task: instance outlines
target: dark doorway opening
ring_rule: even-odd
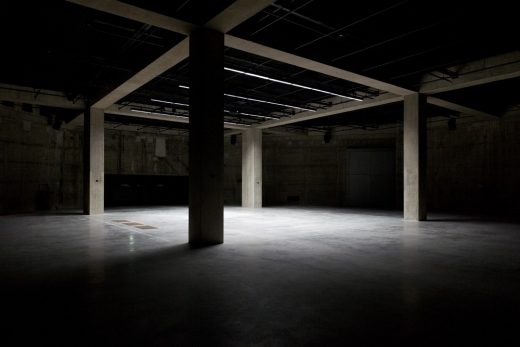
[[[359,207],[393,208],[395,204],[395,152],[393,148],[358,148],[354,149],[347,149],[346,178],[346,200],[348,206]]]

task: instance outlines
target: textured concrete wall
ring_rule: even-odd
[[[497,212],[520,211],[520,183],[520,115],[476,123],[459,124],[456,130],[450,132],[445,121],[429,125],[428,148],[428,206],[430,210]],[[80,208],[82,201],[82,131],[56,130],[49,126],[45,117],[0,105],[0,213],[12,213],[34,211],[43,204],[50,208]],[[359,134],[333,134],[331,143],[323,143],[323,136],[292,136],[263,134],[263,165],[264,205],[292,204],[340,206],[345,204],[346,148],[396,147],[396,207],[402,205],[402,131],[398,128],[383,133],[367,132]],[[188,175],[188,141],[186,135],[170,135],[107,129],[105,139],[105,173],[110,174],[131,174]],[[226,205],[241,205],[241,136],[237,136],[235,144],[231,144],[230,137],[224,137],[224,200]],[[156,143],[159,138],[164,138],[166,149],[165,156],[156,156]]]
[[[265,205],[291,204],[312,205],[340,206],[345,204],[346,170],[346,148],[381,148],[395,147],[395,139],[394,132],[388,133],[371,133],[360,135],[349,135],[333,134],[332,139],[329,143],[324,143],[323,135],[303,137],[299,136],[264,135],[264,197]]]
[[[6,107],[0,105],[0,213],[9,213],[33,211],[37,209],[54,209],[64,206],[80,206],[82,197],[82,168],[81,164],[82,152],[82,137],[80,133],[74,133],[56,130],[49,126],[45,117],[40,116]]]
[[[165,175],[188,176],[188,139],[186,135],[158,135],[153,133],[135,132],[112,130],[107,129],[105,132],[105,174],[132,174],[155,175]],[[156,152],[157,142],[165,141],[165,157]]]
[[[447,130],[447,126],[431,128],[429,132],[428,183],[429,205],[430,209],[445,210],[476,211],[494,213],[500,212],[509,213],[516,211],[520,212],[520,115],[512,115],[502,119],[461,125],[452,131]]]

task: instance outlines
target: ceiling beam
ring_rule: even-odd
[[[84,126],[84,114],[83,112],[77,116],[64,125],[63,124],[63,128],[68,129],[75,129],[75,128]]]
[[[327,109],[315,112],[305,111],[290,117],[267,121],[253,126],[255,128],[263,129],[295,123],[329,116],[344,113],[356,111],[363,109],[399,102],[403,100],[402,96],[397,96],[390,94],[385,94],[373,99],[368,99],[361,102],[350,102],[343,104],[334,105]]]
[[[451,71],[455,71],[459,77],[444,79],[439,79],[432,76],[425,76],[422,81],[420,91],[421,93],[430,94],[435,94],[500,81],[508,79],[520,77],[520,50],[510,53],[483,59],[459,66],[450,68]]]
[[[147,24],[181,34],[188,35],[196,26],[192,24],[164,15],[125,3],[114,0],[66,0],[69,2],[100,11],[122,17],[142,23]]]
[[[318,62],[276,49],[246,40],[230,35],[225,35],[225,46],[239,50],[298,67],[304,69],[316,72],[341,79],[387,92],[402,96],[409,95],[415,93],[414,91],[361,75]]]
[[[290,129],[282,127],[278,128],[267,128],[263,130],[266,133],[278,135],[289,135],[294,136],[305,137],[309,136],[309,132],[308,129]]]
[[[480,117],[497,117],[494,115],[458,104],[454,103],[441,99],[432,96],[428,96],[426,101],[430,104],[455,111],[463,114]]]
[[[267,133],[279,135],[292,135],[296,136],[305,137],[309,136],[309,134],[307,130],[297,131],[293,131],[282,127],[280,128],[274,128],[264,129],[264,133]],[[228,136],[237,135],[242,135],[243,131],[244,130],[226,130],[224,133],[224,137]]]
[[[345,105],[334,106],[326,110],[315,112],[304,112],[284,119],[267,121],[254,127],[265,129],[276,126],[284,125],[327,116],[381,105],[402,100],[401,96],[413,94],[415,91],[397,86],[292,54],[233,36],[225,34],[225,45],[229,47],[305,69],[359,84],[394,94],[399,96],[383,95],[377,98]],[[188,57],[189,51],[188,38],[183,41],[96,103],[94,107],[106,109],[124,97],[142,86]],[[173,31],[188,34],[196,27],[178,20],[114,0],[67,0],[75,3]],[[225,32],[230,30],[270,4],[270,0],[238,0],[208,22],[206,26]],[[486,113],[436,98],[430,100],[432,104],[468,114],[491,116]],[[447,86],[431,85],[420,92],[431,94],[447,90]],[[516,77],[519,71],[517,67],[509,67],[507,78]],[[489,83],[490,79],[499,80],[492,72],[492,76],[483,77],[480,83]],[[460,83],[458,88],[464,88],[479,82],[473,81]],[[435,83],[449,83],[443,80]],[[451,84],[451,89],[458,89]]]
[[[157,59],[116,88],[111,92],[102,98],[92,106],[96,108],[105,109],[114,104],[123,98],[152,80],[176,65],[181,62],[189,56],[189,39],[185,38],[178,44],[162,55]]]
[[[400,102],[404,99],[399,96],[395,96],[391,94],[385,94],[373,99],[368,99],[362,102],[354,103],[351,102],[343,104],[338,104],[322,111],[314,112],[302,112],[290,117],[268,121],[252,126],[255,128],[265,129],[273,127],[291,124],[330,116],[345,113],[376,107],[392,103]],[[494,117],[493,115],[488,113],[477,110],[461,105],[430,96],[426,99],[428,103],[434,105],[459,112],[467,115],[483,117]]]
[[[133,111],[127,107],[122,107],[119,105],[112,105],[105,110],[105,114],[109,114],[126,116],[139,118],[144,119],[160,120],[161,121],[181,123],[189,123],[189,118],[185,117],[181,117],[173,115],[165,115],[150,113],[144,113]]]
[[[208,22],[207,22],[205,26],[214,30],[224,33],[226,33],[256,14],[271,4],[272,4],[273,0],[237,0]]]
[[[172,115],[165,115],[152,113],[144,113],[140,112],[132,111],[130,106],[115,105],[115,104],[104,110],[106,114],[110,114],[127,116],[145,119],[161,120],[162,121],[184,123],[189,123],[189,118]],[[230,129],[243,130],[250,129],[250,127],[241,125],[234,124],[224,123],[224,128]]]
[[[42,89],[37,89],[29,87],[5,84],[0,84],[0,101],[7,101],[17,103],[24,103],[33,105],[53,107],[76,110],[84,110],[85,106],[84,100],[80,99],[75,101],[68,98],[65,93],[57,91]]]
[[[186,38],[118,87],[95,103],[93,107],[102,109],[106,109],[139,88],[173,67],[185,59],[189,56],[189,39]],[[71,2],[98,10],[138,21],[172,31],[188,35],[196,26],[159,14],[114,0],[67,0]],[[207,23],[209,27],[225,32],[230,30],[272,3],[272,0],[237,0],[229,6]]]
[[[271,128],[334,115],[342,113],[346,113],[402,101],[402,97],[397,97],[390,94],[386,94],[377,98],[364,101],[360,103],[353,103],[339,104],[323,111],[313,112],[303,112],[291,117],[264,122],[253,126],[254,128],[269,129]],[[105,111],[106,113],[167,121],[186,123],[190,122],[187,118],[152,114],[143,114],[139,112],[131,111],[129,106],[123,106],[114,104]],[[455,103],[431,96],[427,96],[427,103],[468,115],[480,117],[495,117],[494,115]],[[64,126],[67,128],[72,128],[83,125],[83,113]],[[248,129],[251,127],[240,126],[229,124],[224,124],[224,128],[243,130]],[[294,134],[295,133],[287,130],[274,131],[276,130],[268,130],[269,132],[274,133]],[[297,131],[296,135],[308,135],[305,133],[298,133]],[[238,132],[233,132],[226,135],[236,134]]]

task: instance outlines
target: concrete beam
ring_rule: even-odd
[[[84,124],[84,113],[82,113],[80,114],[70,121],[63,126],[64,129],[70,129],[68,130],[74,129],[78,127],[82,127]]]
[[[225,42],[226,46],[313,71],[363,85],[401,96],[412,95],[415,91],[407,89],[298,56],[253,42],[229,35],[225,35]],[[188,40],[186,39],[95,104],[95,108],[104,108],[108,107],[177,64],[188,56]],[[165,16],[130,5],[111,0],[67,0],[75,3],[173,31],[188,34],[196,27],[193,25]],[[270,4],[270,0],[255,1],[251,0],[238,0],[207,23],[207,26],[222,32],[227,32]],[[508,56],[503,56],[487,59],[484,65],[494,64],[507,62],[507,72],[498,77],[495,72],[487,72],[481,80],[464,81],[455,85],[445,86],[446,81],[437,81],[441,86],[433,84],[420,91],[430,94],[508,78],[516,77],[520,74],[518,66],[518,51]],[[323,112],[317,112],[309,119],[305,113],[279,121],[268,121],[256,128],[265,128],[341,113],[332,108]],[[446,108],[475,115],[483,115],[486,113],[439,99],[430,99],[431,103]],[[381,104],[370,99],[368,104],[363,104],[360,108],[375,107]],[[357,109],[348,107],[351,112]]]
[[[460,77],[446,80],[436,78],[433,76],[425,76],[421,83],[420,93],[435,94],[485,84],[513,78],[520,77],[520,50],[515,52],[487,58],[459,66],[456,66],[448,69],[457,73]]]
[[[265,133],[283,135],[289,135],[306,137],[309,136],[309,131],[306,129],[288,129],[281,127],[279,128],[269,128],[264,130]],[[240,135],[244,132],[241,130],[227,130],[224,132],[224,136],[239,135]],[[247,127],[247,128],[242,130],[247,130],[251,129],[251,127]]]
[[[254,128],[263,129],[305,121],[343,113],[351,112],[363,109],[384,105],[392,103],[400,102],[404,99],[402,97],[389,94],[385,94],[378,97],[360,102],[349,102],[345,104],[338,104],[327,109],[315,112],[306,111],[297,114],[293,116],[280,119],[267,121],[253,126]]]
[[[224,128],[236,130],[230,132],[226,132],[223,136],[228,136],[236,134],[241,134],[241,130],[246,130],[252,128],[258,128],[265,129],[266,132],[274,134],[307,136],[308,132],[300,131],[293,132],[282,128],[273,128],[280,126],[301,122],[307,120],[325,117],[341,113],[345,113],[402,101],[402,97],[397,97],[386,94],[375,99],[364,101],[361,103],[349,103],[331,107],[332,108],[317,112],[303,112],[291,117],[266,122],[250,127],[224,123]],[[149,119],[185,123],[189,123],[189,119],[184,117],[159,115],[152,113],[148,114],[132,111],[127,106],[123,107],[119,105],[113,105],[106,110],[106,113]],[[430,96],[426,98],[428,103],[464,114],[479,117],[495,117],[494,115],[471,108],[434,97]],[[71,129],[83,125],[83,113],[65,125],[64,128]]]
[[[185,124],[189,123],[189,118],[171,115],[164,115],[152,112],[148,113],[144,113],[140,112],[132,111],[130,106],[113,105],[108,108],[105,111],[106,114],[111,114],[132,117],[144,119],[149,119],[170,122],[185,123]]]
[[[205,26],[214,30],[225,33],[242,23],[268,6],[272,4],[273,0],[237,0],[208,22],[207,22]]]
[[[115,0],[66,0],[69,2],[97,10],[103,12],[108,13],[174,32],[186,35],[188,35],[198,26],[193,24],[151,11],[129,4]],[[208,22],[205,26],[214,30],[225,33],[232,29],[260,11],[272,3],[272,0],[237,0],[219,14]]]
[[[186,38],[146,67],[94,104],[93,107],[98,108],[105,109],[114,104],[123,98],[152,80],[179,63],[189,56],[189,40]]]
[[[310,136],[307,130],[302,129],[302,131],[293,131],[283,128],[269,128],[264,130],[265,133],[281,135],[301,136],[304,137]],[[227,130],[224,132],[224,136],[241,135],[245,131],[252,129],[249,126],[249,128],[242,130]]]
[[[228,47],[264,57],[270,59],[288,64],[319,73],[356,83],[401,96],[408,95],[415,93],[414,91],[364,76],[305,58],[253,42],[229,35],[225,35],[225,45]]]
[[[493,118],[497,116],[491,114],[471,108],[458,104],[450,102],[445,100],[430,96],[427,96],[427,103],[448,109],[459,112],[463,114],[480,117],[486,117],[488,118],[493,117]]]
[[[105,110],[105,114],[110,114],[126,116],[144,119],[151,119],[169,122],[189,123],[189,118],[185,117],[178,116],[172,115],[164,115],[151,112],[147,113],[132,111],[130,106],[123,106],[115,104]],[[64,128],[69,129],[73,129],[80,126],[83,126],[83,120],[84,114],[82,113],[77,117],[70,122],[65,125]],[[244,130],[250,129],[250,127],[240,125],[224,123],[224,128],[229,129],[233,129],[234,133],[239,134]],[[150,107],[150,105],[141,105],[145,107]]]
[[[189,118],[185,117],[170,115],[164,115],[151,112],[152,113],[144,113],[140,112],[132,111],[130,106],[126,106],[122,107],[119,105],[113,105],[107,109],[106,109],[105,113],[110,114],[120,115],[133,117],[145,119],[152,119],[170,122],[189,123]],[[251,128],[247,126],[238,125],[234,124],[224,123],[224,128],[230,129],[241,130],[246,130]],[[146,104],[142,106],[147,106]]]
[[[298,136],[305,137],[309,136],[309,132],[308,129],[289,129],[281,127],[277,128],[270,128],[264,129],[264,133],[274,134],[279,135],[285,135]]]
[[[84,100],[72,101],[67,97],[65,93],[57,91],[42,89],[37,89],[29,87],[5,84],[0,84],[0,101],[8,101],[18,103],[23,103],[35,105],[69,109],[83,110],[85,107]]]
[[[188,57],[189,53],[189,41],[188,37],[132,77],[93,105],[96,108],[105,109],[112,105],[176,65]],[[121,2],[112,0],[67,0],[74,3],[151,25],[187,35],[191,33],[197,26],[166,16]],[[267,0],[237,0],[206,24],[207,26],[216,29],[221,32],[226,32],[230,30],[269,5],[273,1]]]
[[[115,15],[171,31],[182,34],[187,35],[196,27],[195,25],[167,16],[122,2],[113,0],[66,0],[69,2],[73,3],[107,13]]]

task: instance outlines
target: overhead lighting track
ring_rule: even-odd
[[[246,97],[230,94],[223,94],[226,96],[230,97],[235,98],[252,101],[260,103],[264,103],[269,104],[286,107],[303,110],[305,111],[316,112],[316,110],[315,109],[305,108],[297,106],[279,103],[263,100]]]
[[[286,104],[279,103],[270,101],[257,99],[246,97],[230,94],[223,94],[226,96],[230,97],[235,98],[252,101],[260,103],[270,104],[280,106],[292,108],[301,110],[305,111],[316,112],[316,110],[315,109],[305,108],[303,107]],[[184,85],[179,85],[179,88],[188,89],[189,89],[189,87]],[[153,100],[151,101],[157,101],[161,102],[163,101],[151,99]]]
[[[172,116],[185,118],[189,118],[189,116],[180,115],[164,113],[154,111],[150,111],[133,108],[129,109],[134,112],[149,114],[156,115]],[[246,127],[250,127],[250,125],[249,124],[224,121],[224,124],[237,125]]]
[[[303,85],[285,81],[276,79],[261,75],[251,73],[235,69],[224,67],[225,70],[248,76],[257,78],[273,82],[279,83],[296,87],[304,89],[318,92],[330,95],[348,99],[358,101],[363,101],[363,99],[351,96],[348,96],[335,93],[315,88]]]
[[[233,113],[248,116],[257,117],[267,119],[280,119],[277,117],[272,117],[254,114],[236,111],[236,112],[228,110],[224,110],[224,112],[229,113]],[[151,101],[161,103],[176,105],[187,107],[189,107],[189,104],[181,103],[157,99],[151,99]],[[237,96],[226,94],[224,94],[231,97],[244,98],[244,97]],[[248,99],[250,98],[245,98]]]
[[[130,111],[141,113],[157,115],[172,116],[186,118],[190,118],[187,116],[174,114],[164,113],[153,111],[142,110],[142,109],[131,108]]]
[[[189,104],[173,102],[169,101],[162,100],[156,99],[151,99],[151,101],[156,102],[169,104],[181,106],[189,107]]]
[[[224,110],[224,112],[229,113],[242,115],[246,116],[262,118],[267,119],[280,119],[277,117],[273,117],[260,115],[248,113],[236,111],[237,112],[229,110]]]
[[[248,124],[243,123],[239,123],[224,121],[224,124],[237,125],[246,127],[250,127],[250,125]]]
[[[224,110],[224,112],[229,113],[242,115],[247,116],[260,118],[267,119],[279,119],[278,117],[274,117],[266,116],[261,115],[229,110]],[[164,113],[153,111],[139,110],[141,109],[132,108],[131,111],[133,111],[143,113],[161,115],[172,116],[183,117],[188,118],[188,116],[184,116],[173,114]],[[168,101],[156,99],[151,99],[151,101],[162,103],[177,105],[186,106],[184,107],[189,107],[189,104],[179,103]]]

